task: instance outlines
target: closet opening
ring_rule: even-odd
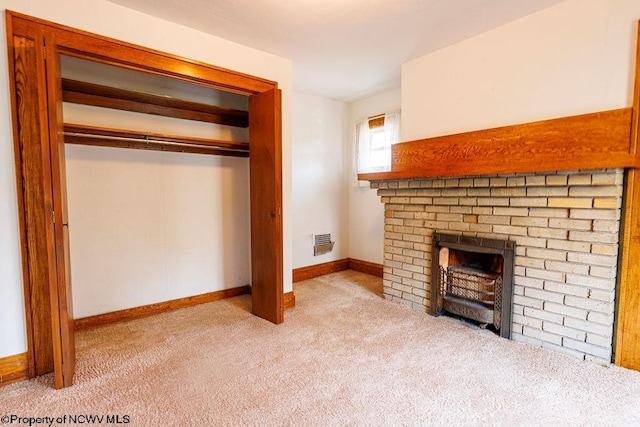
[[[212,252],[224,260],[236,259],[240,267],[227,270],[232,272],[228,284],[244,283],[250,277],[253,314],[276,324],[283,322],[282,154],[281,94],[275,82],[79,30],[7,10],[6,15],[16,171],[27,337],[28,376],[32,377],[54,371],[56,389],[72,385],[75,367],[74,322],[69,250],[72,225],[67,205],[66,162],[66,145],[74,168],[92,156],[97,162],[106,160],[96,152],[118,158],[116,169],[126,163],[129,175],[116,173],[111,179],[121,179],[119,187],[145,187],[143,183],[158,180],[162,183],[163,212],[182,218],[184,205],[198,206],[201,217],[192,225],[205,227],[203,222],[225,223],[223,233],[237,228],[243,232],[230,240],[224,234],[215,236],[219,249]],[[215,161],[219,176],[204,175],[202,179],[212,184],[216,179],[234,181],[206,200],[210,210],[201,209],[202,193],[196,194],[183,176],[186,164]],[[178,258],[177,268],[164,270],[178,278],[195,269],[183,267],[194,260],[183,257],[202,236],[195,235],[175,246],[177,252],[163,258]],[[193,229],[180,220],[173,236],[181,236]],[[138,197],[150,197],[144,190],[131,196],[134,207]],[[71,218],[85,220],[86,213],[76,209]],[[90,189],[87,196],[99,200],[102,194]],[[117,211],[104,221],[122,221]],[[92,164],[87,167],[92,173],[101,171]],[[147,250],[134,253],[153,258]],[[149,209],[144,214],[157,214],[158,209]],[[219,202],[231,211],[219,210]],[[223,201],[233,199],[231,208]],[[144,151],[120,150],[125,147]],[[164,244],[171,240],[166,232]],[[206,165],[189,171],[207,169]],[[82,186],[82,179],[73,181]],[[203,234],[215,234],[215,229]]]
[[[133,308],[196,296],[206,300],[226,291],[245,293],[250,281],[248,97],[173,79],[69,56],[61,55],[67,201],[69,211],[70,259],[75,329],[111,318],[126,317]]]

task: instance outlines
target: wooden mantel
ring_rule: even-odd
[[[616,168],[636,168],[639,162],[631,147],[632,108],[620,109],[477,131],[424,139],[396,144],[392,146],[391,172],[359,174],[358,179],[370,181],[519,173],[543,172],[563,170]]]

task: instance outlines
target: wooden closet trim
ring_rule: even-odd
[[[628,368],[640,371],[640,264],[638,260],[640,253],[640,169],[636,168],[627,170],[624,200],[624,208],[621,231],[621,247],[619,263],[619,283],[616,299],[616,324],[614,339],[615,364]],[[638,146],[640,142],[640,23],[638,23],[637,34],[635,79],[633,101],[633,110],[631,126],[630,152],[638,157]]]
[[[276,82],[204,63],[194,60],[107,37],[11,11],[7,11],[7,19],[11,18],[13,35],[31,38],[35,34],[44,30],[54,34],[60,53],[107,64],[169,77],[235,93],[250,95],[264,92],[277,87]],[[117,57],[114,53],[114,44],[117,51]]]
[[[168,117],[205,122],[229,126],[246,128],[248,124],[248,112],[239,110],[163,96],[139,92],[68,79],[62,78],[63,101],[79,104]]]
[[[71,385],[72,377],[60,372],[65,365],[60,363],[60,354],[68,350],[57,336],[61,330],[73,329],[73,320],[63,326],[54,311],[66,309],[58,299],[59,286],[58,262],[50,257],[58,257],[59,229],[67,225],[63,221],[57,221],[51,226],[52,216],[58,218],[66,205],[61,202],[60,183],[51,167],[56,156],[51,152],[51,145],[59,143],[63,128],[62,123],[51,122],[54,104],[62,101],[61,76],[55,77],[47,71],[46,58],[50,67],[59,60],[59,55],[66,55],[171,78],[212,88],[249,96],[250,102],[255,97],[267,93],[277,101],[255,113],[255,132],[268,141],[255,139],[273,158],[262,154],[263,163],[250,159],[250,171],[267,169],[262,175],[270,182],[255,182],[251,178],[252,208],[251,219],[252,237],[260,237],[262,248],[252,260],[252,286],[257,292],[252,292],[253,313],[279,324],[283,319],[282,247],[281,146],[281,118],[280,91],[276,82],[229,70],[13,12],[6,11],[7,42],[9,61],[17,190],[28,349],[28,376],[32,377],[56,370],[55,388]],[[254,193],[270,185],[275,186],[273,201],[264,195],[253,198]],[[263,206],[259,213],[272,219],[268,221],[254,214],[255,205]],[[255,265],[273,265],[277,264],[266,272]],[[271,258],[271,264],[261,259],[267,252]],[[256,293],[267,297],[268,301],[256,300]],[[59,96],[53,93],[52,85],[59,86]],[[271,131],[263,130],[266,125]]]

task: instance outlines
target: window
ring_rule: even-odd
[[[357,165],[356,169],[357,173],[382,172],[391,170],[391,145],[399,141],[399,112],[394,112],[368,118],[359,121],[356,125],[356,137]]]

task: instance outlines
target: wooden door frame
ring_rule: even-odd
[[[614,338],[615,364],[621,366],[640,371],[640,264],[639,260],[640,250],[640,163],[634,168],[628,168],[625,183],[624,206],[621,231],[621,246],[619,264],[619,276],[618,291],[616,297],[616,325]],[[637,23],[637,32],[636,57],[631,129],[630,152],[638,158],[638,146],[640,142],[640,22]]]
[[[15,160],[27,337],[28,376],[32,377],[53,371],[52,331],[60,319],[53,319],[51,294],[56,278],[55,266],[50,264],[50,253],[53,243],[59,238],[50,223],[52,212],[52,191],[61,191],[50,182],[50,157],[52,140],[48,131],[48,103],[44,72],[46,51],[44,40],[53,40],[58,53],[101,63],[168,77],[212,88],[250,96],[274,90],[279,93],[277,82],[271,81],[102,36],[11,11],[6,11],[7,39],[9,62]],[[280,312],[277,323],[282,322],[283,298],[282,272],[273,283],[268,283],[269,289],[262,289],[262,293],[274,294],[270,300]],[[281,155],[273,166],[277,175],[281,175]],[[281,121],[280,104],[274,106],[274,117]],[[281,198],[273,202],[281,213],[282,203]],[[280,245],[279,255],[282,259],[282,237],[275,243]],[[281,145],[281,134],[276,134],[273,139]],[[253,234],[256,220],[252,214],[251,221]],[[259,167],[250,160],[250,168]],[[256,273],[252,267],[252,285]],[[276,185],[281,185],[281,178],[276,180]],[[277,220],[281,222],[282,218],[280,213]],[[254,184],[250,182],[252,194]],[[281,187],[277,193],[281,195]]]

